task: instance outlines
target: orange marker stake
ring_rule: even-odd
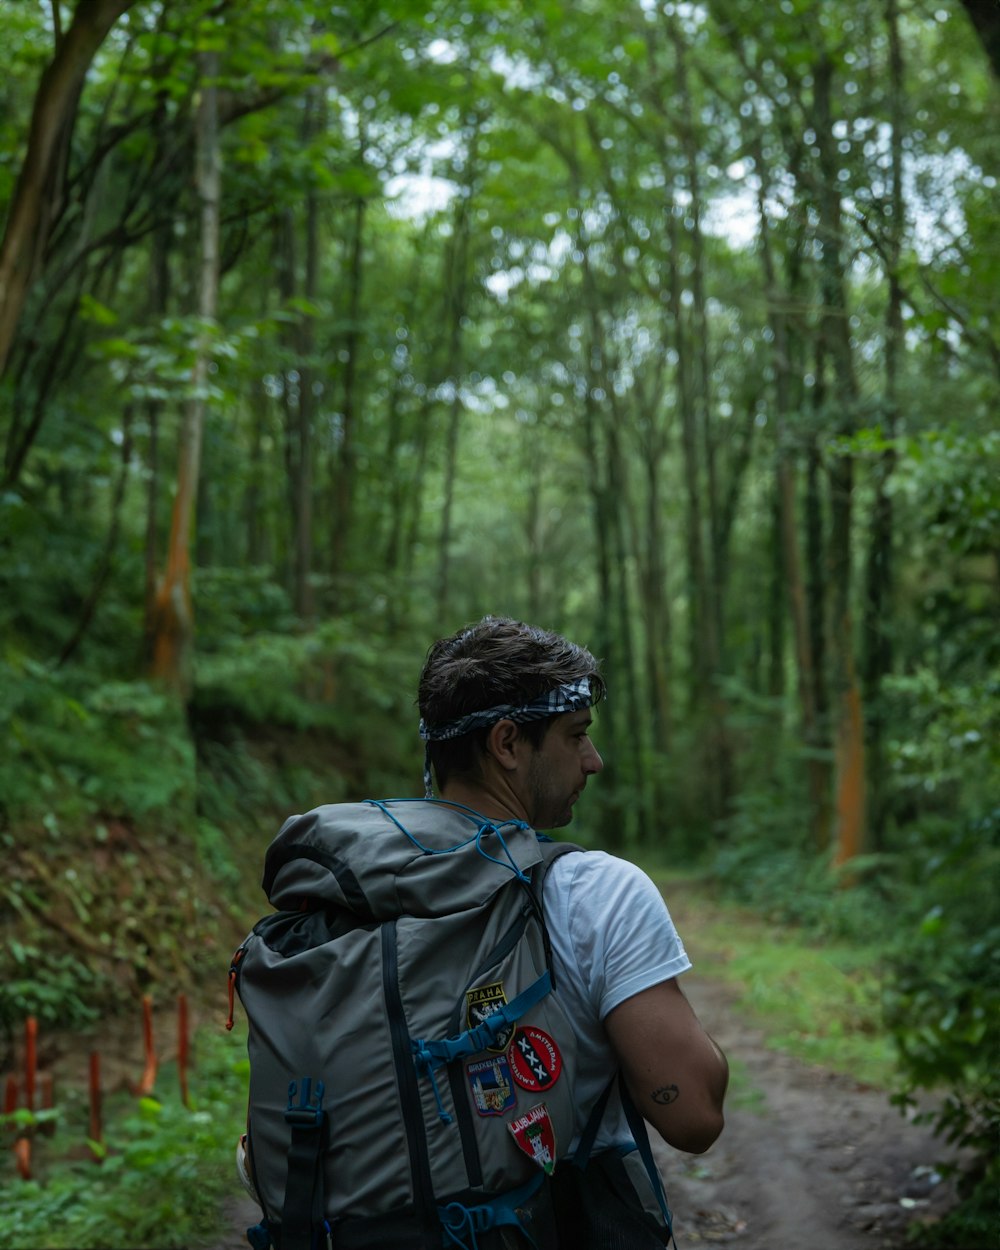
[[[99,1053],[95,1051],[90,1053],[89,1062],[89,1108],[90,1112],[89,1127],[89,1137],[91,1141],[99,1145],[103,1145],[102,1110],[102,1101]],[[95,1153],[95,1160],[100,1163],[102,1158],[100,1153]]]
[[[17,1169],[23,1180],[31,1180],[31,1143],[28,1137],[20,1137],[14,1144],[14,1150]]]
[[[37,1059],[37,1019],[29,1015],[25,1023],[25,1075],[26,1105],[29,1110],[34,1111],[35,1107],[35,1098]]]
[[[149,995],[144,995],[142,1000],[143,1012],[143,1032],[145,1055],[145,1068],[136,1093],[141,1097],[149,1097],[153,1092],[157,1071],[157,1061],[155,1053],[153,1035],[152,1000]]]
[[[188,1008],[187,999],[185,993],[180,993],[177,1000],[178,1010],[178,1070],[182,1102],[186,1109],[190,1107],[188,1082],[189,1036]]]

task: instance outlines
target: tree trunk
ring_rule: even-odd
[[[813,844],[821,851],[828,846],[830,834],[829,776],[824,763],[819,757],[821,734],[816,698],[815,659],[809,625],[806,590],[798,541],[795,480],[787,438],[787,423],[792,410],[792,350],[787,316],[783,307],[766,206],[767,190],[762,144],[755,144],[755,158],[760,175],[757,206],[758,210],[760,247],[768,296],[768,319],[772,330],[777,442],[775,476],[775,492],[781,559],[792,626],[802,735],[808,754],[806,763]],[[797,272],[797,263],[790,267]]]
[[[450,609],[451,577],[451,539],[458,443],[460,435],[462,408],[459,373],[462,354],[462,328],[467,308],[469,251],[472,205],[472,193],[479,125],[478,119],[474,125],[468,149],[466,194],[459,197],[450,251],[451,264],[446,269],[447,324],[450,328],[445,373],[452,386],[445,449],[444,491],[438,544],[437,605],[440,619],[447,620]]]
[[[179,443],[179,466],[165,573],[158,588],[153,634],[152,674],[185,697],[190,693],[193,638],[193,615],[190,588],[190,553],[198,480],[210,351],[206,331],[202,331],[193,369],[191,396],[185,407]],[[220,189],[221,181],[217,118],[216,54],[209,52],[200,55],[201,88],[196,123],[197,190],[201,205],[201,251],[197,315],[206,323],[214,322],[217,312],[219,269]]]
[[[152,660],[152,635],[156,601],[158,560],[160,463],[159,433],[163,403],[157,399],[148,399],[145,405],[146,419],[148,427],[147,452],[147,485],[144,548],[145,570],[144,613],[144,650],[147,663]],[[157,319],[162,318],[167,312],[170,290],[170,267],[169,262],[170,230],[160,229],[154,232],[150,265],[150,314]],[[163,137],[158,130],[158,140]]]
[[[363,270],[363,249],[366,207],[364,200],[359,198],[355,205],[349,273],[348,327],[345,339],[346,356],[342,408],[343,423],[334,502],[334,525],[331,541],[333,572],[343,572],[353,519],[355,464],[354,450],[357,437],[358,401],[358,356],[361,339],[361,317]]]
[[[10,206],[3,240],[0,244],[0,377],[5,372],[22,310],[61,206],[65,170],[72,132],[87,71],[113,25],[136,0],[87,0],[77,4],[68,30],[57,38],[54,56],[42,74],[34,101],[26,152]]]
[[[111,505],[111,518],[107,539],[94,579],[91,590],[83,604],[75,630],[62,649],[56,667],[60,667],[68,661],[77,650],[91,624],[108,578],[112,570],[119,536],[122,508],[129,474],[132,448],[132,428],[133,412],[131,406],[127,406],[122,418],[122,444],[120,469]]]
[[[854,465],[850,451],[833,455],[828,472],[831,520],[828,559],[830,590],[830,638],[836,699],[836,784],[838,821],[836,863],[844,864],[863,850],[866,834],[866,798],[862,707],[855,666],[851,586]],[[833,66],[829,53],[823,52],[815,65],[815,120],[820,172],[817,204],[823,252],[820,267],[822,303],[822,334],[835,374],[840,402],[837,434],[848,437],[855,429],[859,396],[850,337],[842,248],[841,202],[833,147],[831,96]]]
[[[892,539],[893,535],[893,502],[887,488],[896,464],[895,447],[889,446],[879,457],[874,470],[875,488],[865,581],[862,670],[865,705],[868,710],[867,741],[872,843],[879,850],[884,842],[886,818],[885,754],[884,743],[885,718],[882,706],[882,682],[892,667],[892,628],[890,619],[893,591]],[[904,107],[903,59],[899,32],[897,0],[886,0],[886,22],[889,40],[889,75],[891,134],[891,217],[885,247],[888,293],[885,335],[885,368],[884,435],[889,439],[895,438],[899,417],[898,377],[903,337],[902,302],[899,268],[905,226],[902,181],[902,154]]]
[[[294,485],[296,499],[293,540],[295,578],[294,599],[297,614],[303,626],[308,629],[314,621],[315,609],[312,581],[313,561],[313,473],[314,422],[318,379],[315,367],[315,317],[307,311],[298,321],[296,331],[299,382],[295,424],[296,459]],[[306,196],[304,231],[305,235],[303,293],[310,305],[315,305],[319,289],[320,266],[319,253],[319,205],[315,186],[310,183]],[[303,126],[303,145],[307,148],[325,121],[323,106],[313,89],[308,96]]]
[[[688,601],[688,641],[690,660],[689,709],[693,711],[702,708],[708,695],[711,676],[711,662],[707,647],[708,613],[705,598],[706,573],[703,549],[700,458],[698,454],[697,422],[688,363],[689,339],[686,333],[681,294],[679,239],[672,204],[666,207],[670,245],[670,307],[676,355],[676,395],[681,418],[681,444],[685,476],[686,550],[686,581]]]

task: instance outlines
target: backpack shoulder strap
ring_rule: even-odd
[[[543,858],[541,863],[532,870],[529,896],[542,933],[546,964],[549,971],[553,990],[557,988],[552,962],[551,946],[542,901],[542,893],[545,880],[552,865],[556,860],[567,854],[577,852],[585,853],[585,848],[576,844],[556,842],[540,835],[538,845]]]
[[[558,842],[543,836],[539,835],[538,848],[542,856],[542,862],[538,864],[532,873],[532,890],[539,902],[544,882],[552,865],[556,860],[569,853],[586,853],[586,848],[575,843],[563,842]]]

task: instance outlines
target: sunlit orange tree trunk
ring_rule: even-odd
[[[179,463],[165,571],[158,585],[150,631],[153,674],[184,694],[190,687],[190,664],[193,635],[193,617],[190,588],[190,550],[199,472],[206,389],[210,359],[209,333],[217,311],[219,271],[218,254],[221,180],[218,135],[217,93],[214,83],[216,54],[203,52],[200,59],[201,88],[196,123],[196,180],[201,209],[201,261],[197,312],[202,324],[192,372],[191,396],[185,406],[179,441]]]

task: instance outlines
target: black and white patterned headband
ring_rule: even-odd
[[[489,728],[504,718],[519,724],[545,719],[568,712],[583,710],[592,706],[596,700],[592,694],[590,678],[585,677],[576,681],[553,689],[522,705],[501,705],[467,714],[453,721],[430,725],[422,718],[419,725],[420,737],[427,742],[450,740],[482,728]],[[433,796],[429,749],[425,753],[424,781],[426,799]]]

